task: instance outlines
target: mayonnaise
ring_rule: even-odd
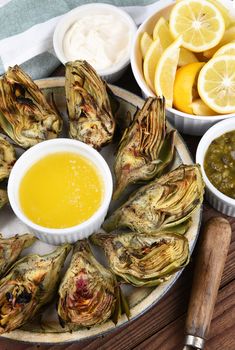
[[[129,55],[132,35],[131,29],[127,22],[117,13],[111,11],[108,13],[98,13],[92,12],[92,14],[86,14],[76,20],[66,32],[63,41],[63,49],[65,57],[69,62],[77,59],[87,60],[96,70],[103,70],[118,64]]]

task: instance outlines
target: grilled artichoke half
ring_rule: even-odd
[[[21,326],[34,317],[40,308],[51,301],[55,295],[59,279],[61,269],[71,246],[67,244],[58,248],[53,252],[45,256],[31,255],[25,257],[16,262],[5,277],[0,282],[0,334],[11,331]]]
[[[66,65],[66,78],[65,87],[68,113],[69,117],[69,129],[70,137],[81,141],[92,146],[97,149],[99,149],[112,140],[115,128],[115,122],[111,110],[110,102],[108,97],[106,83],[100,78],[92,67],[85,61],[79,61],[69,62]]]
[[[182,165],[172,171],[144,186],[135,193],[119,208],[106,220],[103,226],[104,230],[109,232],[122,227],[129,227],[132,231],[144,232],[149,234],[175,226],[177,226],[190,218],[192,214],[203,201],[204,185],[199,165]]]
[[[9,238],[5,238],[5,239],[0,237],[0,277],[4,275],[5,273],[15,261],[16,261],[23,249],[30,247],[36,240],[36,238],[31,234],[25,234],[23,235],[17,235],[13,237]]]
[[[131,125],[125,132],[121,140],[114,166],[114,170],[116,178],[116,189],[112,198],[117,199],[121,193],[129,184],[141,181],[148,181],[157,176],[161,175],[164,170],[172,160],[174,153],[174,140],[175,130],[173,130],[168,133],[166,132],[165,113],[165,102],[164,98],[156,97],[158,98],[148,98],[145,103],[142,109],[138,110]]]
[[[52,108],[49,104],[41,91],[38,87],[32,80],[20,67],[16,65],[12,68],[10,67],[0,80],[0,125],[6,134],[16,143],[23,148],[27,148],[45,140],[55,138],[59,135],[62,127],[62,121],[56,109]]]
[[[7,192],[4,190],[0,189],[0,210],[7,202],[8,204],[8,199]]]
[[[102,246],[108,259],[111,270],[125,281],[137,287],[152,287],[158,285],[168,279],[175,272],[185,266],[189,260],[189,249],[188,240],[184,236],[171,233],[160,233],[154,236],[140,235],[138,233],[130,232],[132,233],[112,234],[104,234],[98,233],[93,235],[91,239],[96,244]]]
[[[115,324],[121,311],[120,296],[121,292],[116,279],[112,272],[103,267],[95,258],[92,253],[87,240],[83,240],[76,243],[71,263],[67,271],[59,288],[59,293],[58,314],[62,324],[66,323],[70,329],[76,329],[84,327],[89,327],[100,324],[112,317]]]
[[[9,175],[12,167],[16,159],[15,151],[12,145],[2,137],[0,135],[0,181],[5,180],[3,179],[8,178]]]

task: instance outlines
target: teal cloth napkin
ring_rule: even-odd
[[[159,2],[148,0],[120,0],[108,1],[104,0],[98,1],[76,0],[0,0],[0,75],[4,73],[8,67],[18,63],[35,79],[49,76],[60,63],[54,54],[52,42],[53,32],[56,25],[63,15],[77,6],[88,3],[97,2],[109,3],[114,5],[121,6],[131,15],[138,25],[153,11],[160,2],[167,2],[164,0],[159,0]]]

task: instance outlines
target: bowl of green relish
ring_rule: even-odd
[[[206,197],[210,204],[217,210],[227,215],[235,217],[235,117],[230,119],[224,120],[214,125],[204,134],[199,143],[196,154],[196,162],[201,165],[203,177],[206,185]]]

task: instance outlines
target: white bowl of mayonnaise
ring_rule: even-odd
[[[113,82],[119,78],[129,63],[132,44],[137,28],[132,18],[124,11],[116,6],[100,3],[93,3],[80,6],[64,15],[57,25],[53,37],[53,43],[55,52],[59,60],[64,64],[69,61],[74,61],[79,59],[88,61],[102,78],[109,82]]]

